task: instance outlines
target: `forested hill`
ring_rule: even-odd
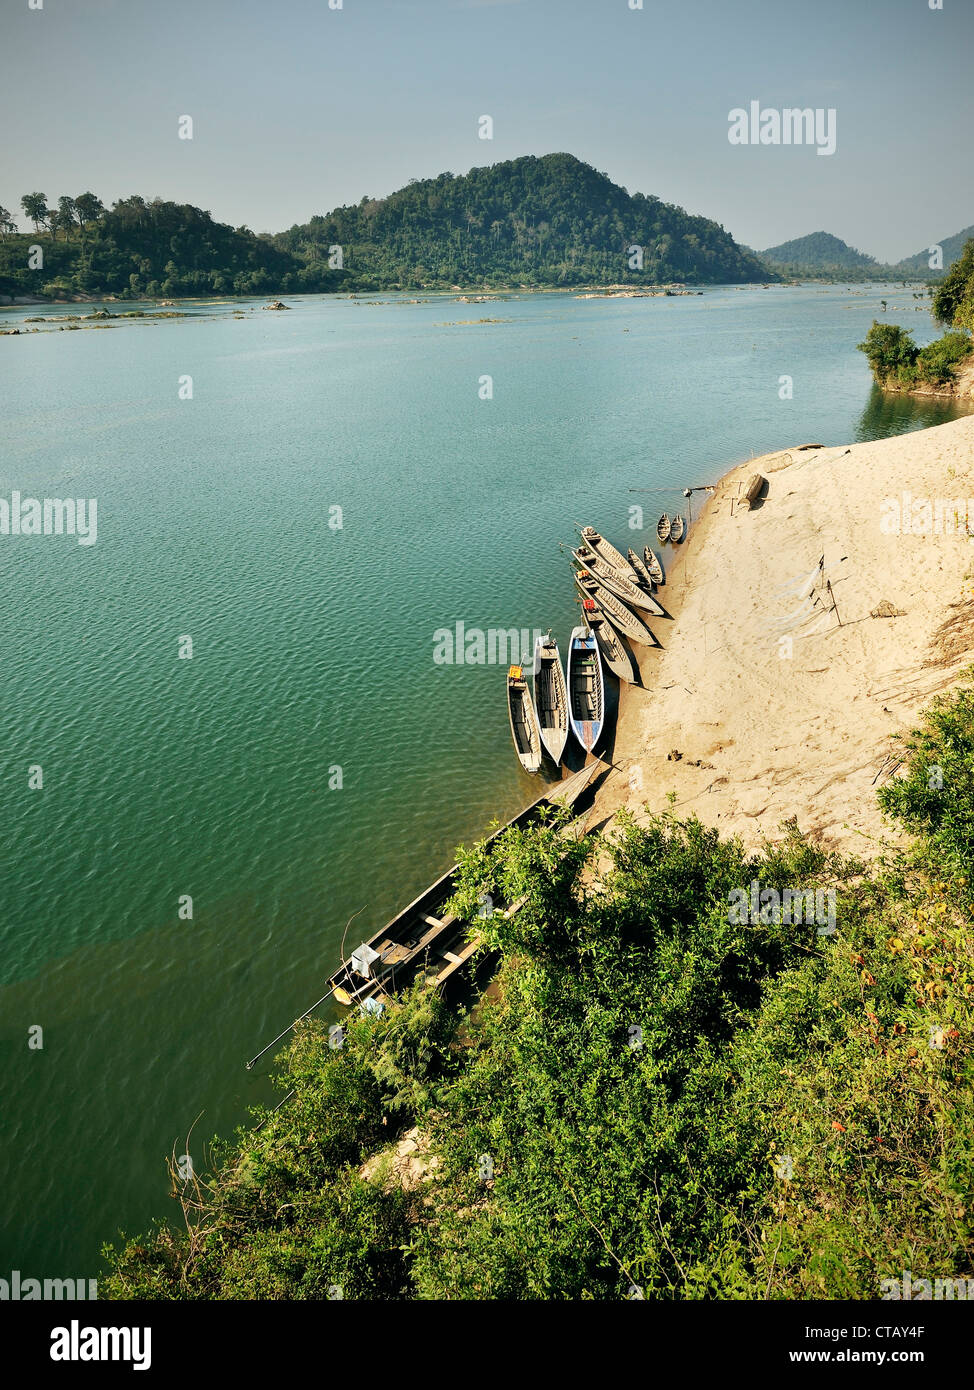
[[[643,194],[631,194],[568,153],[518,159],[469,172],[413,182],[383,200],[366,199],[275,235],[224,225],[194,206],[136,196],[117,201],[109,211],[92,192],[50,201],[42,192],[22,196],[23,216],[34,224],[34,233],[19,233],[9,212],[0,206],[0,294],[160,296],[480,287],[631,284],[761,282],[777,276],[714,222]]]
[[[819,231],[767,249],[760,253],[762,260],[791,275],[834,273],[844,276],[854,274],[867,276],[889,270],[887,266],[880,266],[874,258],[851,247],[838,237],[823,231]]]
[[[276,236],[277,245],[306,262],[327,261],[330,247],[341,246],[347,282],[361,288],[500,285],[648,284],[678,281],[693,283],[761,282],[776,277],[715,222],[644,194],[632,194],[569,153],[531,156],[472,170],[462,177],[447,172],[433,179],[416,181],[381,200],[363,198],[357,205],[340,208]],[[633,246],[641,248],[643,269],[631,268]]]

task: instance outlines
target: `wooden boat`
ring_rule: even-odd
[[[630,548],[628,552],[631,565],[637,575],[639,582],[647,591],[652,592],[654,582],[651,574],[646,564],[643,559],[639,557],[637,553]]]
[[[685,530],[685,523],[682,515],[678,514],[672,520],[670,530],[670,540],[675,543],[679,543],[683,538]]]
[[[455,974],[469,959],[479,942],[468,942],[469,928],[464,922],[443,909],[455,891],[459,865],[454,865],[347,958],[329,978],[328,984],[336,1001],[346,1006],[353,1004],[365,1005],[368,1000],[378,1001],[409,985],[424,969],[432,973],[438,983]],[[551,785],[530,805],[485,839],[488,846],[511,827],[531,824],[544,806],[573,806],[593,778],[603,770],[601,763],[594,763],[568,779]]]
[[[540,770],[542,759],[542,743],[537,715],[529,689],[521,666],[510,666],[507,678],[507,693],[509,714],[512,736],[519,759],[526,772],[534,773]]]
[[[639,609],[662,617],[664,611],[652,594],[641,586],[623,579],[618,572],[597,557],[594,564],[587,560],[583,549],[572,554],[583,568],[594,574],[602,587],[632,609]]]
[[[618,679],[630,683],[636,683],[638,679],[638,672],[631,654],[619,634],[603,613],[594,599],[590,597],[585,597],[581,600],[583,618],[595,636],[603,663]]]
[[[633,581],[637,580],[637,575],[633,568],[620,551],[604,538],[594,527],[583,527],[580,533],[584,544],[593,551],[603,560],[621,573],[623,577]]]
[[[644,556],[646,565],[649,572],[655,583],[659,586],[665,584],[665,575],[660,560],[650,548],[647,544],[644,548]]]
[[[555,764],[560,763],[568,737],[568,700],[565,679],[557,643],[549,634],[538,637],[535,644],[533,675],[534,701],[542,742]]]
[[[592,598],[617,630],[630,639],[646,646],[655,645],[655,639],[647,626],[618,598],[603,586],[597,577],[586,571],[576,572],[575,581],[582,598]]]
[[[661,543],[665,543],[669,539],[671,528],[670,518],[665,512],[658,520],[656,529],[658,538]]]
[[[600,652],[594,635],[588,627],[579,626],[573,629],[569,647],[567,680],[571,727],[582,747],[588,752],[592,752],[601,737],[604,721],[604,686]]]
[[[625,578],[617,569],[588,548],[583,546],[572,552],[573,557],[581,567],[595,574],[601,584],[631,607],[638,607],[661,616],[664,612],[655,599],[636,583]]]

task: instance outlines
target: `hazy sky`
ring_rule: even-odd
[[[638,11],[631,0],[344,0],[337,11],[325,0],[45,0],[37,11],[24,0],[0,0],[0,86],[4,135],[0,167],[0,203],[18,215],[23,192],[97,193],[106,203],[135,192],[195,203],[227,223],[274,231],[365,195],[383,196],[409,180],[525,155],[569,150],[633,191],[651,193],[719,221],[739,240],[759,248],[823,228],[881,259],[897,260],[974,222],[970,143],[974,122],[974,7],[971,0],[943,0],[943,10],[930,10],[930,0],[647,0]],[[766,107],[835,107],[837,150],[831,157],[805,146],[732,146],[728,141],[728,112],[756,100]],[[194,139],[177,139],[181,115],[193,116]],[[478,139],[478,117],[494,120],[494,140]]]

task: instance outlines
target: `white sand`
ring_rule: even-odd
[[[674,810],[743,837],[749,846],[780,837],[782,822],[791,817],[825,842],[867,856],[878,849],[867,837],[892,838],[875,802],[875,791],[894,770],[894,733],[910,730],[935,694],[952,686],[974,658],[974,542],[967,536],[962,507],[960,534],[884,534],[881,527],[886,497],[974,498],[974,416],[944,426],[856,446],[779,453],[750,461],[725,475],[659,596],[676,621],[651,620],[663,652],[639,651],[645,689],[623,689],[611,772],[601,788],[592,821],[620,808],[668,810],[667,792],[676,792]],[[752,512],[734,503],[755,471],[768,477],[766,500]],[[870,618],[883,599],[902,612],[902,617]],[[779,655],[782,636],[792,637],[792,656]]]

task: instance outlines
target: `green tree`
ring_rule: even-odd
[[[34,192],[23,196],[21,200],[21,204],[25,214],[33,223],[35,232],[39,232],[49,222],[50,214],[46,201],[46,194]]]

